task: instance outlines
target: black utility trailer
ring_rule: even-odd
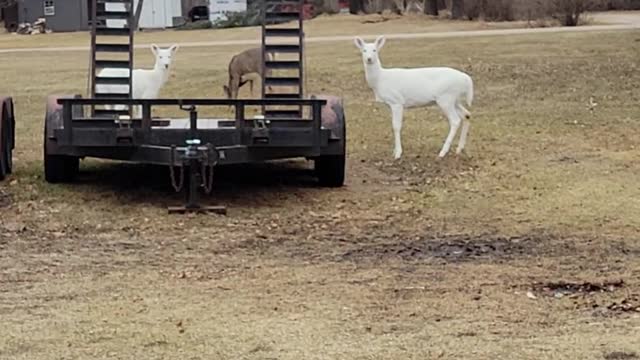
[[[272,13],[266,5],[277,0],[265,0],[263,8],[263,51],[295,56],[295,59],[272,61],[263,56],[263,68],[272,70],[262,81],[262,99],[132,99],[133,28],[109,27],[110,20],[126,19],[130,25],[135,22],[131,0],[93,0],[94,17],[106,20],[100,24],[94,23],[92,30],[92,83],[91,98],[84,99],[78,96],[49,96],[45,124],[44,155],[45,180],[52,183],[73,181],[78,172],[80,158],[91,157],[169,166],[171,181],[177,192],[186,189],[186,206],[169,210],[176,211],[197,211],[208,210],[225,213],[224,207],[201,207],[198,203],[198,190],[202,187],[207,193],[211,191],[214,166],[301,157],[313,160],[320,185],[335,187],[343,185],[345,176],[346,136],[345,118],[341,99],[333,96],[303,97],[303,63],[302,0],[288,1],[299,6],[297,11]],[[98,68],[129,68],[127,77],[106,78],[98,75]],[[215,107],[234,108],[234,117],[217,118],[199,115]],[[184,112],[185,117],[152,117],[153,109],[179,109]],[[107,93],[99,90],[101,85],[118,85],[127,87],[126,93]],[[268,25],[278,19],[288,20],[295,27],[273,28]],[[248,107],[261,109],[260,115],[247,116]],[[132,109],[135,105],[142,108],[141,116],[134,118]],[[101,53],[111,53],[112,57],[108,60],[99,59]],[[125,55],[125,59],[113,60],[113,54]],[[290,71],[287,75],[277,76],[277,70]],[[287,39],[286,44],[278,44],[274,39]],[[266,89],[283,89],[278,92]],[[112,38],[123,39],[117,43]]]
[[[6,176],[12,173],[12,153],[15,146],[15,120],[13,102],[11,97],[5,97],[0,95],[0,181],[4,180]]]

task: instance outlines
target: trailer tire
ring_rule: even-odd
[[[10,165],[8,159],[6,158],[11,157],[10,153],[11,151],[8,145],[8,140],[6,128],[6,123],[3,117],[0,117],[0,120],[4,123],[0,125],[1,132],[0,135],[0,181],[4,180],[10,172]]]
[[[12,173],[12,152],[14,147],[13,130],[13,117],[10,99],[9,102],[0,102],[0,126],[0,181],[4,180],[6,176]]]
[[[316,158],[314,162],[314,169],[320,185],[324,187],[339,187],[343,186],[345,182],[346,160],[346,121],[343,106],[338,107],[333,109],[338,118],[339,125],[341,130],[341,136],[342,150],[340,154],[322,155]]]
[[[79,172],[79,158],[74,156],[54,154],[49,153],[48,148],[48,142],[51,141],[48,137],[50,124],[55,117],[61,116],[61,109],[54,106],[55,97],[52,97],[52,102],[47,107],[47,114],[45,118],[44,134],[43,149],[45,180],[50,183],[61,183],[72,182],[76,177]]]
[[[45,169],[45,180],[50,183],[61,183],[72,182],[76,177],[79,171],[79,158],[77,157],[62,155],[54,155],[46,154],[46,146],[45,149],[44,165]]]
[[[346,158],[345,153],[340,155],[325,155],[318,157],[315,161],[315,169],[320,185],[326,187],[339,187],[344,186]]]

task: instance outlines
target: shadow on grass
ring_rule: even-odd
[[[220,166],[215,168],[212,191],[210,195],[201,194],[203,203],[216,203],[240,206],[261,206],[276,205],[280,202],[288,201],[292,198],[298,199],[309,195],[303,190],[318,187],[311,163],[303,160],[290,160],[263,163]],[[81,165],[81,171],[74,185],[77,190],[85,194],[95,194],[98,198],[113,197],[117,198],[117,202],[131,204],[144,203],[156,206],[164,206],[180,204],[184,198],[184,192],[176,193],[172,185],[169,168],[164,166],[160,166],[107,162],[96,162],[92,161]],[[175,172],[175,178],[179,181],[179,173]],[[185,187],[188,180],[185,175]]]

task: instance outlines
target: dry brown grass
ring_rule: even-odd
[[[80,184],[54,186],[43,183],[41,155],[42,124],[45,94],[84,92],[87,55],[81,51],[33,57],[10,55],[0,57],[1,91],[14,95],[19,119],[15,176],[0,186],[0,197],[12,196],[12,205],[1,208],[0,241],[0,358],[17,359],[87,358],[272,359],[597,359],[640,355],[638,313],[605,309],[616,301],[639,302],[637,231],[640,227],[638,148],[638,31],[612,33],[564,34],[463,39],[388,41],[381,58],[388,66],[449,65],[468,71],[476,80],[477,96],[468,154],[436,163],[435,157],[446,134],[446,123],[436,109],[410,111],[406,116],[404,160],[391,162],[392,141],[388,109],[375,103],[364,82],[360,60],[351,42],[308,45],[310,91],[343,95],[347,104],[349,167],[347,187],[335,190],[314,188],[304,162],[223,170],[213,198],[229,206],[229,217],[175,217],[166,215],[164,206],[181,200],[169,190],[166,175],[135,166],[117,166],[89,160]],[[182,49],[177,58],[175,75],[163,95],[169,97],[221,96],[228,57],[241,47]],[[536,300],[525,295],[536,283],[562,280],[591,282],[621,277],[626,285],[616,291],[551,298],[535,292]],[[590,95],[600,104],[593,115],[585,108]],[[140,64],[149,64],[150,54],[139,52]]]

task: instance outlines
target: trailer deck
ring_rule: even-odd
[[[334,187],[344,185],[346,150],[346,126],[342,100],[331,95],[304,97],[304,33],[302,29],[304,0],[289,0],[292,7],[285,11],[273,11],[266,3],[280,3],[275,0],[264,0],[262,10],[262,70],[262,86],[262,99],[133,99],[133,48],[136,23],[132,0],[93,0],[93,16],[105,21],[92,23],[91,44],[90,98],[51,95],[48,99],[44,133],[44,157],[45,179],[52,183],[73,181],[79,172],[79,158],[92,157],[169,166],[173,187],[179,192],[186,187],[187,206],[180,208],[185,211],[209,210],[198,205],[198,190],[204,187],[206,194],[211,192],[214,166],[301,157],[313,160],[320,185]],[[233,118],[200,116],[215,107],[233,110]],[[189,117],[151,116],[167,108],[185,112]],[[122,69],[117,78],[100,76],[100,68]],[[268,53],[295,56],[293,60],[269,59],[264,55]],[[260,108],[260,115],[247,116],[248,107]],[[286,21],[290,27],[271,27],[271,24]],[[112,19],[118,19],[118,26],[110,26]],[[105,53],[112,54],[109,58],[100,58]],[[141,113],[133,112],[133,108],[141,108]],[[221,213],[220,207],[210,209]],[[117,61],[112,58],[117,55],[122,56]]]

